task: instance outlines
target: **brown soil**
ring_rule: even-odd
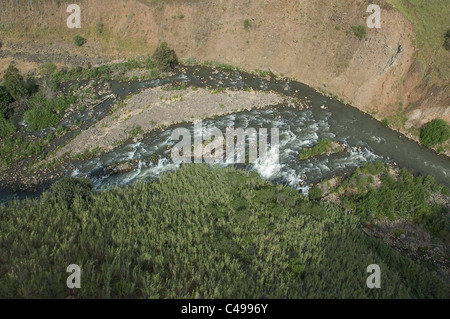
[[[353,33],[351,26],[365,23],[367,3],[355,0],[341,1],[278,0],[246,1],[161,1],[81,0],[77,2],[82,7],[82,30],[69,30],[65,24],[68,15],[64,4],[58,7],[55,1],[41,2],[11,1],[1,5],[0,18],[3,28],[0,32],[6,54],[0,55],[0,73],[14,59],[23,71],[32,70],[37,64],[47,60],[68,65],[78,65],[86,60],[98,63],[107,59],[117,59],[140,55],[149,55],[161,41],[166,41],[174,48],[181,59],[214,60],[251,70],[256,69],[271,69],[275,74],[288,76],[316,88],[321,88],[336,95],[364,111],[376,111],[379,119],[397,113],[399,102],[406,106],[407,126],[419,126],[433,118],[438,117],[450,122],[448,87],[431,87],[415,65],[413,41],[415,37],[412,25],[403,15],[381,1],[375,1],[382,5],[382,29],[368,29],[365,39],[359,40]],[[88,43],[79,49],[72,44],[72,36],[79,33],[88,39]],[[101,20],[105,27],[103,34],[97,35],[94,27]],[[245,18],[251,23],[248,28],[244,27]]]

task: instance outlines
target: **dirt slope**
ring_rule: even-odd
[[[26,68],[32,67],[26,58],[17,58],[17,50],[36,52],[36,43],[30,43],[29,39],[35,39],[39,45],[45,44],[38,51],[61,52],[64,56],[60,64],[69,64],[77,58],[88,56],[116,58],[134,55],[151,53],[159,42],[166,41],[174,48],[180,59],[213,60],[247,69],[270,69],[276,74],[296,79],[316,88],[331,92],[351,104],[365,111],[377,112],[377,117],[381,118],[398,113],[400,104],[409,120],[406,126],[418,126],[431,119],[438,117],[450,121],[448,86],[439,87],[428,85],[415,63],[413,41],[415,37],[413,27],[403,15],[382,1],[277,0],[245,1],[239,0],[169,1],[147,0],[77,0],[82,9],[82,30],[69,30],[66,26],[68,1],[54,1],[2,0],[0,14],[1,27],[0,36],[5,39],[3,49],[8,51],[8,45],[15,48],[0,56],[0,66],[1,72],[12,59],[11,55],[16,53],[15,59]],[[351,26],[365,23],[367,15],[366,9],[369,4],[378,2],[382,7],[382,29],[368,29],[365,39],[359,40],[353,33]],[[90,42],[82,48],[75,48],[70,39],[77,33],[86,36]],[[105,26],[105,31],[99,37],[94,30],[100,19]],[[245,18],[250,22],[248,28],[243,27]]]

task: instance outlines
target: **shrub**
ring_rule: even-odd
[[[450,29],[448,29],[445,35],[444,48],[449,51],[450,51]]]
[[[43,106],[38,105],[33,107],[29,110],[25,112],[24,118],[28,125],[30,130],[34,131],[53,126],[59,123],[59,117],[48,108]]]
[[[179,17],[179,19],[184,19],[184,15],[182,14],[180,14]]]
[[[432,147],[436,145],[444,142],[450,138],[450,129],[448,124],[444,120],[440,119],[436,119],[424,125],[421,129],[420,135],[420,139],[422,144],[428,147]]]
[[[9,104],[13,102],[14,100],[5,87],[0,86],[0,110],[6,118],[10,118],[13,114],[10,114],[10,113],[11,107],[10,109]]]
[[[245,19],[244,22],[244,28],[247,29],[249,28],[251,24],[249,20],[250,19]]]
[[[357,36],[361,41],[366,35],[366,27],[363,25],[359,25],[357,26],[352,26],[353,31],[356,37]]]
[[[46,63],[40,66],[39,67],[39,71],[42,77],[49,77],[53,75],[56,72],[57,68],[55,64],[51,63]]]
[[[14,124],[6,119],[3,114],[1,110],[0,111],[0,137],[4,137],[12,134],[15,132],[16,128]]]
[[[173,70],[176,65],[178,65],[178,60],[174,51],[167,46],[169,45],[165,42],[162,42],[158,48],[155,51],[152,57],[155,60],[160,71],[165,72],[169,72]]]
[[[60,204],[67,208],[71,208],[74,201],[77,197],[81,197],[85,202],[89,199],[93,192],[93,185],[89,179],[82,179],[78,178],[68,177],[69,178],[64,178],[56,182],[51,186],[49,191],[44,195],[44,199],[52,203],[56,204]]]
[[[74,44],[79,47],[85,44],[86,43],[86,39],[78,35],[75,35],[73,38]]]
[[[385,118],[382,120],[382,124],[387,127],[389,127],[389,120]]]
[[[320,200],[322,196],[322,191],[317,185],[312,188],[311,188],[309,192],[309,196],[311,200]]]
[[[9,65],[5,73],[4,78],[4,84],[7,90],[12,97],[16,100],[20,100],[26,98],[28,95],[28,91],[27,86],[23,79],[22,75],[20,74],[18,69],[12,65]]]

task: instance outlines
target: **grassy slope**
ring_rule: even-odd
[[[264,181],[255,173],[248,173],[231,169],[211,169],[205,165],[189,165],[174,173],[165,174],[159,182],[134,184],[130,187],[96,194],[87,202],[80,197],[76,198],[70,208],[60,202],[61,196],[44,200],[39,203],[14,203],[8,208],[0,209],[0,297],[65,297],[70,294],[80,297],[212,298],[372,298],[445,297],[445,286],[427,270],[394,251],[380,240],[365,236],[361,231],[355,218],[332,207],[306,200],[294,190]],[[81,288],[72,293],[66,286],[66,267],[74,262],[82,267]],[[368,289],[366,267],[374,263],[380,265],[382,273],[382,289]]]
[[[431,82],[442,85],[447,85],[450,80],[450,64],[449,53],[443,48],[444,36],[445,32],[450,26],[448,19],[450,15],[450,6],[448,0],[386,0],[401,12],[413,23],[416,33],[416,57],[422,68],[423,73],[430,67],[431,69]]]

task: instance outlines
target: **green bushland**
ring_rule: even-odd
[[[174,70],[175,66],[179,65],[178,64],[178,60],[176,56],[175,51],[169,48],[168,44],[166,42],[162,42],[157,48],[154,53],[152,57],[153,59],[156,63],[160,71],[165,72],[169,72]]]
[[[361,41],[366,35],[366,26],[364,25],[359,25],[355,26],[352,26],[352,30],[353,30],[355,36],[357,36]]]
[[[33,106],[32,108],[25,112],[24,119],[27,123],[30,130],[33,131],[43,129],[48,127],[53,126],[59,123],[59,117],[51,110],[43,106]]]
[[[34,131],[48,127],[53,126],[59,123],[60,119],[56,112],[60,113],[65,111],[70,105],[76,102],[76,98],[72,95],[63,96],[53,99],[47,99],[42,93],[38,93],[30,99],[30,104],[31,106],[29,110],[25,112],[24,118],[28,125],[30,130]]]
[[[0,293],[3,298],[64,298],[70,295],[80,298],[446,298],[446,286],[427,269],[403,256],[381,241],[363,234],[356,218],[328,205],[309,201],[293,189],[265,181],[256,174],[230,168],[214,169],[204,165],[186,165],[180,170],[162,175],[159,181],[136,183],[127,187],[81,196],[76,192],[69,199],[70,209],[66,202],[45,199],[45,194],[40,201],[16,201],[5,207],[0,207]],[[374,262],[381,267],[383,289],[368,289],[366,267]],[[74,263],[82,267],[81,289],[68,290],[66,267]]]
[[[329,139],[323,139],[319,141],[317,145],[316,145],[311,148],[304,148],[299,155],[300,160],[302,160],[321,155],[323,155],[329,152],[335,152],[338,150],[334,148],[333,149],[332,141]]]
[[[449,195],[449,189],[443,185],[438,184],[432,176],[422,177],[423,176],[415,177],[412,173],[405,169],[400,170],[397,177],[390,174],[387,166],[383,166],[381,162],[374,162],[376,163],[366,164],[362,169],[358,169],[351,177],[343,182],[340,187],[344,189],[347,204],[351,204],[353,213],[358,216],[363,224],[387,218],[390,220],[395,220],[400,218],[409,220],[418,224],[423,224],[432,234],[445,239],[450,239],[450,218],[444,205],[434,203],[430,204],[431,194],[438,194]],[[378,175],[381,181],[381,186],[375,188],[373,175]],[[356,194],[353,190],[357,190]]]
[[[450,127],[444,120],[440,119],[436,119],[426,124],[421,128],[420,135],[420,140],[422,144],[430,148],[435,146],[446,141],[450,138]]]
[[[85,44],[87,40],[84,38],[78,35],[76,35],[73,37],[73,41],[75,45],[79,47]]]

